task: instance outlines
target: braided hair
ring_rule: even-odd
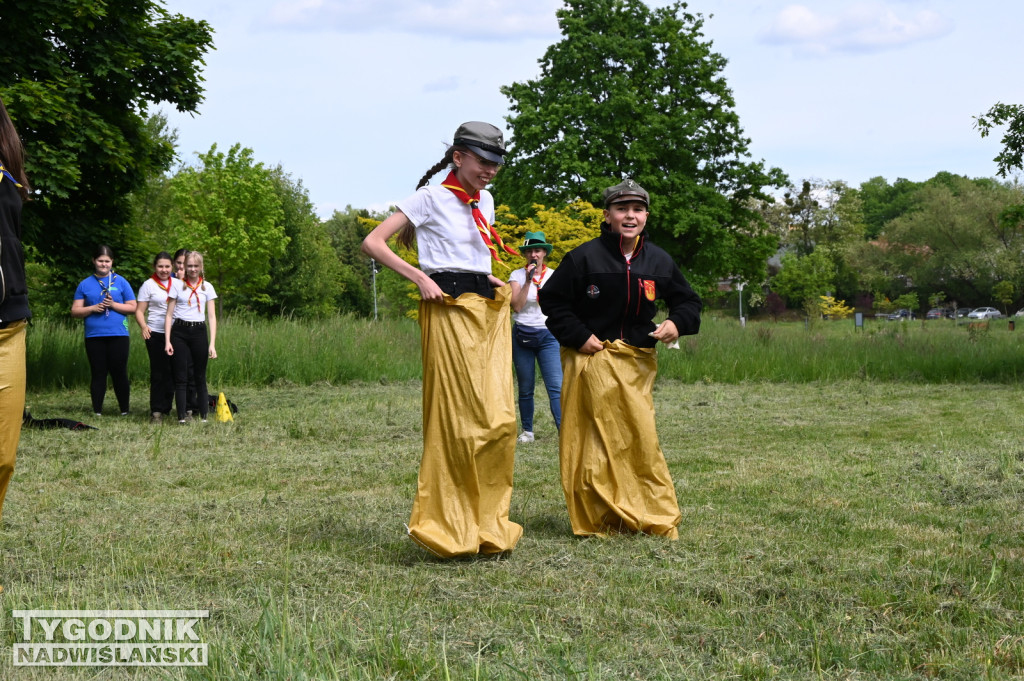
[[[416,186],[417,190],[427,185],[432,177],[447,167],[448,168],[454,169],[453,153],[456,151],[468,151],[461,145],[452,145],[447,150],[443,158],[427,170]],[[399,232],[396,238],[398,244],[406,248],[412,248],[414,244],[415,228],[412,224],[406,224]]]

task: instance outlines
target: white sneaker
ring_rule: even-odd
[[[527,443],[534,442],[535,438],[533,432],[529,431],[523,431],[521,435],[518,437],[517,442],[522,443]]]

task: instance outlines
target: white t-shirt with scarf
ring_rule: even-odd
[[[416,229],[419,268],[428,274],[443,271],[476,273],[487,275],[491,274],[492,257],[476,225],[469,205],[463,202],[450,190],[440,185],[428,185],[419,189],[416,193],[400,202],[397,207],[410,221]],[[494,199],[487,190],[480,190],[479,208],[489,223],[494,224]]]
[[[204,280],[193,289],[191,285],[182,280],[173,279],[172,296],[175,300],[174,319],[191,322],[198,322],[205,321],[205,312],[208,301],[216,299],[217,295],[212,284]]]

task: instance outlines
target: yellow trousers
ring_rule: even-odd
[[[423,368],[423,453],[419,472],[417,493],[409,522],[409,534],[418,544],[441,557],[510,551],[522,535],[522,527],[509,519],[516,437],[516,426],[511,354],[510,287],[497,288],[495,301],[470,293],[455,299],[446,295],[442,304],[421,302],[419,309]]]
[[[26,373],[26,330],[27,322],[21,321],[0,330],[0,517],[9,482],[13,473],[20,434],[25,403]]]
[[[657,371],[657,355],[654,349],[637,348],[618,341],[606,342],[604,350],[590,356],[563,346],[561,354],[563,368],[562,421],[560,432],[560,456],[561,478],[573,532],[582,536],[627,532],[661,535],[673,539],[678,537],[677,526],[681,519],[674,487],[656,432],[652,390]]]

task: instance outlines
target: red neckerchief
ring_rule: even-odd
[[[474,222],[494,260],[501,262],[497,252],[498,245],[506,252],[513,255],[520,255],[516,251],[505,245],[496,230],[488,222],[479,209],[480,192],[478,190],[472,197],[467,193],[457,178],[454,172],[450,172],[442,184],[442,186],[448,189],[461,201],[470,206]]]
[[[542,263],[540,267],[540,274],[539,278],[535,276],[532,279],[533,283],[539,288],[543,281],[545,273],[547,268],[546,264]]]
[[[182,280],[184,286],[191,291],[187,299],[187,307],[190,307],[191,299],[194,294],[197,301],[197,308],[200,308],[200,298],[198,293],[198,289],[203,283],[204,280],[201,276],[199,280],[194,286],[190,284],[186,278]]]
[[[166,286],[163,285],[157,275],[154,273],[151,278],[157,285],[160,289],[165,291],[168,295],[168,301],[170,295],[171,281],[169,277]]]

